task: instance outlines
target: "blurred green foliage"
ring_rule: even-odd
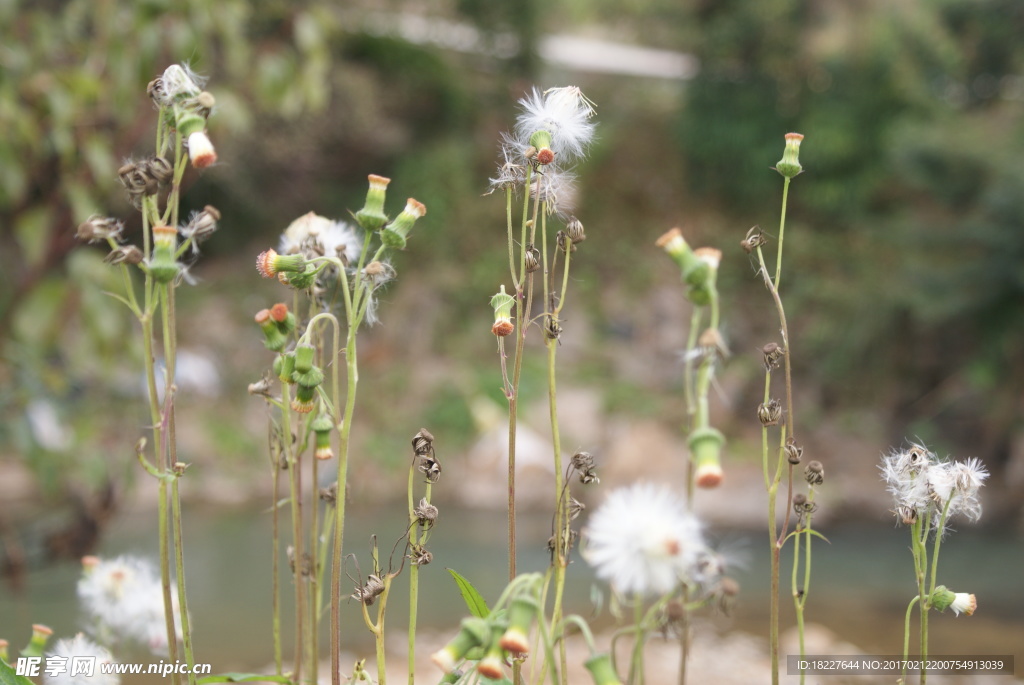
[[[1012,37],[1024,34],[1024,4],[1008,0],[849,4],[806,0],[768,0],[757,2],[694,2],[691,47],[701,60],[701,72],[689,88],[678,130],[695,187],[740,216],[771,230],[780,181],[763,173],[763,160],[778,159],[782,132],[793,130],[807,134],[801,157],[808,176],[796,180],[791,198],[797,225],[792,235],[814,233],[791,252],[791,305],[809,349],[797,351],[821,385],[828,406],[868,405],[890,410],[894,432],[923,416],[940,427],[936,432],[975,452],[1006,459],[1024,409],[1024,357],[1019,351],[1024,335],[1024,199],[1024,43]]]
[[[579,376],[584,382],[616,367],[600,342],[614,337],[619,351],[638,343],[640,307],[614,307],[614,300],[640,302],[667,277],[650,242],[667,227],[679,224],[697,241],[726,249],[721,280],[737,335],[772,335],[759,308],[765,299],[736,244],[752,223],[773,232],[781,181],[768,167],[781,157],[783,133],[794,129],[807,135],[801,157],[807,173],[793,187],[784,289],[800,344],[799,380],[822,398],[822,413],[865,405],[890,418],[891,441],[900,442],[915,422],[930,420],[937,435],[975,453],[1005,458],[1024,409],[1024,318],[1018,313],[1024,292],[1024,43],[1024,6],[1017,0],[952,0],[848,3],[840,0],[651,0],[506,4],[474,0],[419,8],[430,16],[474,24],[485,46],[519,46],[513,57],[459,53],[407,42],[397,31],[370,30],[360,17],[407,9],[399,3],[339,8],[328,2],[104,0],[32,3],[0,0],[0,227],[3,238],[0,314],[17,324],[0,342],[9,366],[1,402],[8,411],[40,396],[58,399],[65,416],[100,391],[99,375],[138,366],[118,304],[97,294],[110,277],[91,250],[67,259],[78,220],[128,208],[114,179],[119,159],[146,151],[154,126],[144,85],[169,63],[184,60],[211,77],[218,105],[210,130],[223,160],[186,194],[188,205],[216,204],[227,218],[208,247],[211,254],[246,262],[295,217],[310,210],[340,219],[362,203],[367,172],[392,176],[392,197],[415,196],[429,206],[423,230],[396,263],[401,279],[383,300],[419,321],[413,335],[390,315],[367,335],[372,350],[388,348],[404,364],[437,357],[495,363],[486,302],[504,273],[504,200],[481,196],[493,171],[498,135],[514,122],[514,101],[527,87],[578,83],[599,104],[600,138],[581,173],[580,214],[590,237],[575,268],[567,327],[585,319],[594,329]],[[562,73],[540,61],[541,38],[558,32],[592,34],[695,54],[701,66],[689,82]],[[464,439],[470,426],[467,404],[476,387],[494,388],[487,369],[436,394],[410,422],[441,422]],[[630,379],[608,377],[608,407],[641,412],[658,403]],[[383,394],[404,393],[411,375],[380,380],[381,398],[363,405],[376,429],[392,431]],[[658,390],[670,396],[678,390],[673,370]]]

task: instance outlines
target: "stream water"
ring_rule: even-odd
[[[271,662],[270,514],[259,510],[206,510],[193,508],[187,511],[185,536],[188,591],[199,661],[212,663],[214,672],[265,669]],[[870,654],[900,653],[905,605],[916,594],[906,529],[860,525],[824,531],[831,543],[815,542],[812,588],[806,620],[823,625]],[[1024,654],[1024,542],[1015,534],[964,527],[944,540],[939,581],[954,590],[975,593],[979,609],[973,617],[940,615],[931,620],[932,654]],[[504,513],[443,509],[430,544],[435,560],[421,572],[420,624],[426,628],[451,629],[466,612],[456,586],[444,568],[451,567],[471,580],[488,600],[497,596],[507,579]],[[42,569],[29,575],[27,591],[14,596],[8,587],[0,587],[0,635],[19,648],[33,623],[48,624],[58,636],[70,636],[81,627],[74,587],[81,568],[73,563]],[[768,549],[761,531],[711,531],[738,564],[733,574],[743,586],[739,601],[729,616],[715,615],[712,623],[720,630],[739,629],[766,636],[768,606]],[[354,510],[346,529],[346,550],[356,553],[367,572],[370,534],[377,532],[384,556],[404,531],[404,513],[381,511],[370,514]],[[147,516],[122,516],[108,529],[98,553],[105,558],[128,552],[156,559],[155,523]],[[520,521],[520,571],[542,571],[547,563],[548,516],[526,514]],[[570,568],[567,607],[589,616],[595,581],[586,564],[577,560]],[[354,601],[344,606],[345,648],[372,657],[372,643]],[[388,624],[394,635],[404,634],[407,618],[407,586],[402,575],[389,602]],[[284,578],[285,635],[290,635],[291,580]],[[792,624],[791,602],[783,600],[783,623]],[[789,596],[789,571],[783,568],[783,594]]]

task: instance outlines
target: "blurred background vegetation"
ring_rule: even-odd
[[[483,195],[495,167],[498,136],[514,122],[516,99],[532,86],[579,85],[597,103],[600,139],[581,173],[578,215],[587,227],[567,309],[565,372],[569,386],[589,388],[606,413],[660,421],[672,431],[682,418],[678,358],[688,317],[674,265],[652,246],[662,231],[679,224],[692,243],[724,249],[721,285],[733,359],[722,375],[722,414],[740,462],[760,391],[758,348],[775,337],[773,309],[738,242],[754,223],[775,232],[781,181],[769,168],[780,158],[784,132],[802,131],[804,175],[793,186],[783,288],[795,341],[796,378],[807,434],[823,461],[844,452],[834,436],[857,436],[868,470],[888,446],[919,437],[941,453],[982,456],[1010,490],[1024,478],[1024,314],[1024,5],[1017,0],[758,0],[602,0],[395,2],[192,0],[0,1],[0,249],[1,464],[18,465],[32,482],[15,492],[38,502],[72,499],[96,522],[105,515],[104,498],[136,476],[131,448],[146,420],[139,406],[141,356],[129,314],[102,291],[118,287],[98,248],[75,246],[74,226],[93,213],[127,218],[131,235],[139,230],[114,173],[123,158],[148,153],[155,125],[144,85],[170,63],[184,61],[208,77],[219,107],[210,121],[221,164],[188,180],[187,209],[214,204],[225,217],[181,296],[182,345],[197,363],[181,404],[200,408],[179,420],[190,459],[231,477],[266,472],[264,410],[243,390],[270,363],[250,317],[285,293],[257,277],[252,261],[292,219],[310,210],[338,219],[362,205],[367,172],[392,177],[390,207],[412,194],[430,211],[397,267],[400,278],[381,304],[384,324],[366,332],[358,435],[369,472],[405,463],[407,437],[425,424],[454,454],[470,446],[480,427],[479,397],[501,399],[488,302],[506,268],[503,201]],[[222,479],[204,493],[223,502],[234,495]],[[663,51],[619,57],[621,45]],[[542,381],[526,377],[525,392],[542,396]]]

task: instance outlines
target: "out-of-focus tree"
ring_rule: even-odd
[[[72,251],[77,224],[93,214],[116,215],[127,206],[115,174],[123,159],[151,144],[154,111],[145,85],[171,63],[186,62],[201,74],[216,74],[217,115],[210,120],[213,138],[244,132],[253,124],[252,111],[271,111],[285,117],[325,107],[330,95],[329,67],[338,24],[326,3],[260,2],[258,15],[245,0],[83,0],[33,2],[0,0],[0,211],[0,269],[0,320],[5,322],[0,348],[3,359],[0,406],[9,418],[0,436],[29,461],[43,484],[58,489],[69,480],[96,481],[107,477],[102,460],[70,456],[77,443],[66,434],[67,406],[88,383],[134,389],[134,365],[123,360],[138,352],[125,347],[127,321],[115,300],[98,294],[113,274],[95,250]]]
[[[977,452],[1005,457],[1021,421],[1024,371],[1024,319],[1018,313],[1024,294],[1024,177],[1018,161],[1024,154],[1024,44],[1012,37],[1024,33],[1024,6],[1011,0],[852,4],[827,0],[769,0],[754,2],[694,2],[688,39],[701,61],[701,72],[690,88],[679,132],[695,185],[729,212],[753,222],[762,217],[751,210],[777,202],[777,179],[765,172],[764,160],[776,159],[782,132],[796,129],[807,136],[801,158],[810,174],[793,198],[804,234],[790,249],[801,277],[790,281],[804,335],[805,368],[826,381],[825,402],[892,408],[893,431],[915,430],[918,437],[950,439]]]

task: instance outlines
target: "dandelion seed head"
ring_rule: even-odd
[[[528,96],[519,101],[522,110],[515,127],[515,136],[522,143],[526,143],[535,132],[546,131],[551,134],[551,147],[557,161],[571,162],[583,157],[593,139],[595,126],[590,120],[594,113],[594,105],[577,86],[548,89],[542,93],[536,89]]]
[[[120,681],[118,674],[107,674],[102,672],[101,665],[115,663],[111,653],[103,647],[91,641],[84,635],[80,633],[73,638],[58,640],[47,654],[48,657],[58,657],[66,667],[58,671],[45,671],[44,681],[45,685],[118,685]],[[84,658],[90,660],[95,664],[92,675],[81,673],[71,676],[71,661]]]
[[[362,248],[362,241],[356,230],[346,222],[337,221],[309,212],[291,223],[282,234],[279,246],[280,254],[291,254],[306,253],[307,257],[322,255],[346,259],[350,263],[357,261]]]
[[[697,519],[685,509],[684,502],[667,488],[644,483],[614,490],[605,502],[590,518],[585,533],[587,541],[584,556],[595,569],[599,577],[609,582],[616,591],[625,594],[658,595],[672,591],[682,582],[697,581],[697,564],[704,556],[706,549]]]
[[[77,586],[77,591],[82,608],[89,618],[89,632],[95,636],[116,641],[139,642],[156,654],[167,654],[168,645],[162,586],[152,566],[142,559],[126,556],[111,560],[104,561],[91,558]],[[176,614],[178,603],[176,588],[172,588],[172,602]]]

